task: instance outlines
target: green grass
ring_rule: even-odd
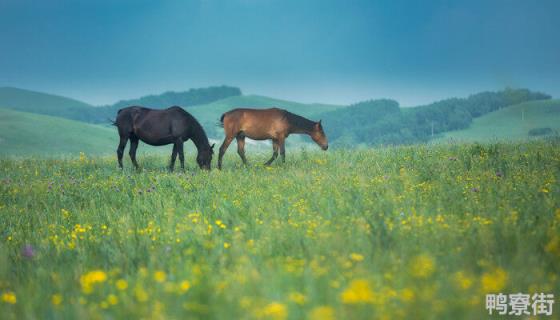
[[[73,99],[65,97],[27,90],[8,87],[0,87],[0,106],[18,111],[34,113],[55,116],[83,121],[87,121],[91,112],[93,112],[94,107],[86,103]]]
[[[560,149],[557,142],[536,142],[492,145],[465,144],[401,147],[352,151],[288,153],[287,164],[263,168],[264,156],[252,156],[250,168],[241,167],[235,153],[228,154],[223,171],[204,172],[193,168],[192,154],[187,160],[191,169],[186,172],[166,173],[167,157],[149,156],[142,158],[143,171],[131,171],[128,159],[125,172],[118,171],[113,157],[76,157],[63,160],[35,158],[0,159],[0,313],[4,319],[68,318],[255,319],[350,319],[475,319],[486,318],[485,293],[553,293],[556,299],[560,293],[560,166]]]
[[[468,129],[445,133],[438,141],[446,141],[451,139],[462,141],[475,141],[486,142],[494,140],[524,140],[529,139],[528,131],[534,128],[540,128],[547,127],[560,132],[560,100],[545,100],[539,101],[528,102],[508,107],[488,114],[479,118],[476,118]]]

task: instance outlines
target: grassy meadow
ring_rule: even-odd
[[[472,319],[486,317],[485,293],[560,293],[560,149],[557,141],[529,143],[455,144],[383,148],[356,151],[288,152],[286,165],[260,166],[270,155],[247,154],[252,165],[243,168],[233,149],[227,154],[222,171],[203,172],[195,168],[192,154],[187,157],[188,171],[170,173],[164,170],[169,158],[157,155],[140,157],[141,172],[132,171],[128,157],[124,172],[117,170],[115,157],[91,157],[86,154],[66,159],[25,158],[0,160],[0,314],[3,319],[102,318],[186,319],[403,319],[437,318]]]

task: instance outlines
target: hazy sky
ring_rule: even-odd
[[[225,84],[240,87],[244,92],[306,102],[350,103],[370,98],[394,98],[406,106],[452,96],[464,96],[477,91],[499,89],[506,86],[527,87],[560,96],[560,0],[504,1],[481,0],[471,1],[418,1],[238,0],[204,1],[82,0],[0,0],[0,86],[13,86],[65,95],[96,104],[112,103],[117,100],[166,91]]]

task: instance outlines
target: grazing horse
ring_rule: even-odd
[[[196,160],[201,169],[210,169],[214,145],[210,146],[207,136],[199,122],[190,114],[180,107],[176,106],[161,110],[152,109],[136,106],[119,109],[116,120],[113,125],[117,126],[120,140],[117,152],[119,168],[123,169],[122,160],[124,151],[127,141],[131,141],[129,153],[132,162],[136,169],[139,168],[136,158],[136,151],[140,140],[150,145],[157,146],[173,144],[173,150],[169,170],[173,171],[176,158],[178,153],[181,166],[184,170],[184,160],[183,143],[191,138],[197,149],[198,153]]]
[[[312,121],[300,116],[279,108],[261,109],[251,109],[241,108],[229,111],[223,114],[220,119],[224,129],[225,135],[224,141],[220,148],[218,163],[218,169],[221,169],[222,162],[222,158],[234,137],[237,141],[238,153],[244,164],[247,164],[244,148],[245,144],[245,137],[257,140],[265,140],[272,139],[273,145],[273,154],[271,159],[264,164],[269,165],[277,158],[279,148],[283,163],[285,160],[285,139],[291,134],[307,134],[324,150],[328,150],[328,145],[327,138],[322,128],[321,121],[317,122]]]

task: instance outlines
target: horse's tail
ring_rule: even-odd
[[[226,113],[222,114],[220,118],[220,122],[216,124],[218,127],[222,127],[222,129],[224,125],[223,124],[224,119],[225,115],[225,114]]]
[[[107,120],[112,124],[110,125],[117,126],[118,126],[115,118],[115,120],[110,119],[112,118],[107,118]],[[124,109],[119,109],[117,112],[117,118],[118,116]]]

